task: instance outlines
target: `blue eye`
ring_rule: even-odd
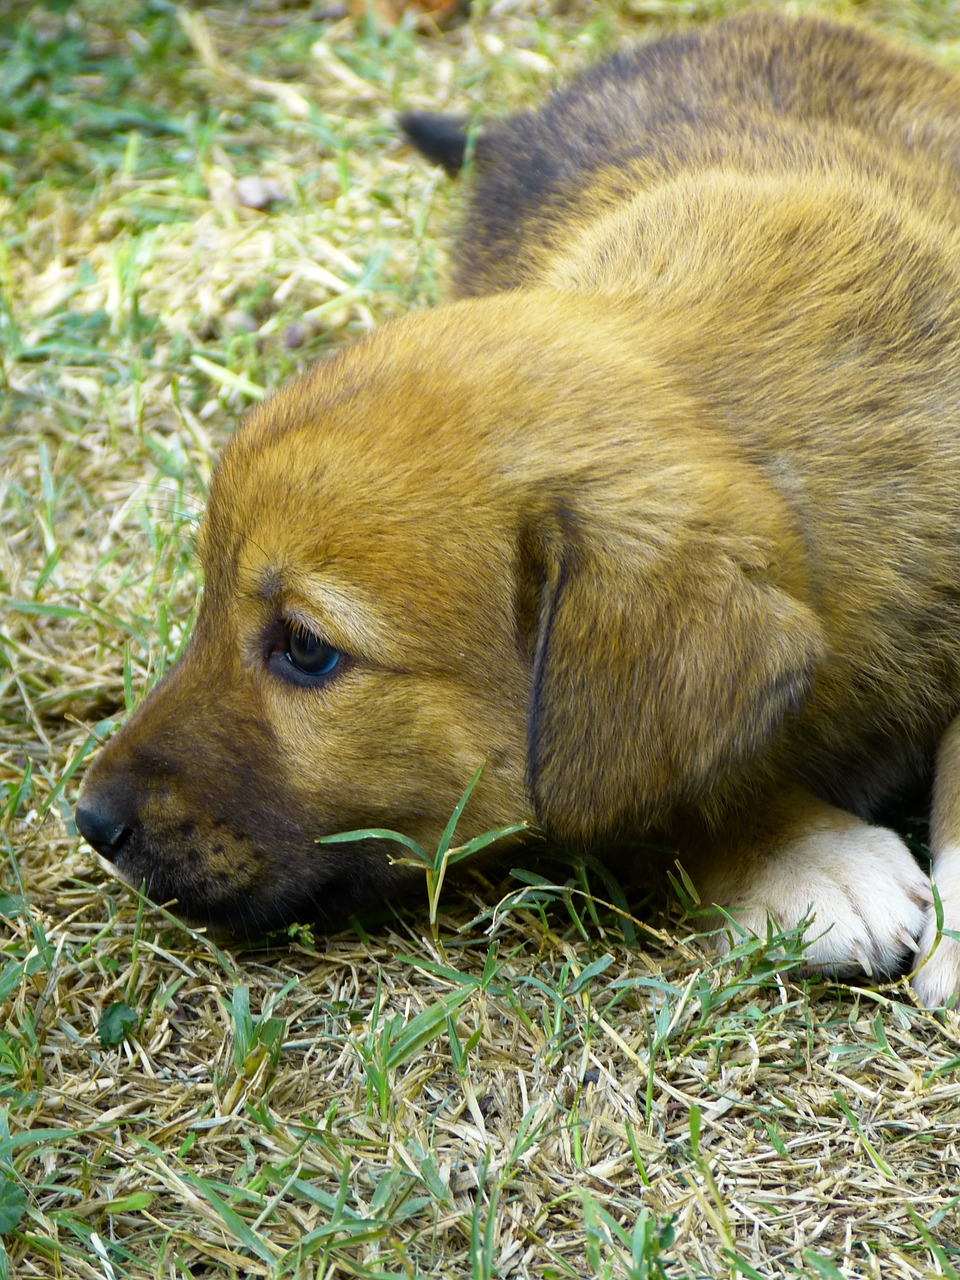
[[[329,676],[335,671],[341,660],[341,652],[312,633],[292,625],[287,628],[285,657],[300,673],[315,678]]]

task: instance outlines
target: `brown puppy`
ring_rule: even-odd
[[[521,819],[577,847],[657,830],[675,841],[702,894],[760,930],[768,913],[785,926],[814,911],[810,964],[839,971],[888,972],[936,937],[927,881],[896,834],[868,824],[876,806],[916,780],[938,755],[932,841],[948,927],[960,923],[960,200],[960,84],[941,69],[851,28],[760,13],[617,56],[532,113],[490,127],[478,140],[474,194],[456,254],[455,302],[389,326],[285,389],[250,416],[222,457],[199,545],[207,585],[187,655],[93,763],[76,811],[80,831],[130,879],[194,917],[246,930],[308,916],[331,923],[395,890],[403,876],[378,844],[317,845],[319,836],[364,825],[396,827],[430,845],[478,765],[484,771],[461,824],[464,836]],[[916,984],[927,1002],[943,1001],[960,987],[960,946],[942,942]],[[407,129],[452,170],[463,160],[464,136],[450,120],[413,116]]]

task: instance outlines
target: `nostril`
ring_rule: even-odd
[[[114,814],[110,812],[79,805],[75,813],[76,824],[82,836],[98,853],[112,861],[116,861],[132,832],[131,828]]]

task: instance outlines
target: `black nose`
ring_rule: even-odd
[[[106,807],[95,808],[80,804],[75,811],[76,824],[82,836],[97,852],[111,861],[116,863],[133,830],[120,818]]]

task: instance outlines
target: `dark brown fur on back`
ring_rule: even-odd
[[[896,184],[899,197],[921,205],[947,206],[953,219],[960,144],[956,81],[949,73],[860,29],[813,18],[796,23],[770,11],[732,18],[654,44],[622,51],[552,95],[544,107],[483,128],[476,142],[474,190],[454,256],[454,294],[468,296],[528,285],[537,279],[545,250],[572,243],[588,218],[642,189],[662,185],[678,174],[733,167],[749,173],[825,170],[872,172]],[[448,133],[443,153],[449,165],[454,146]],[[907,173],[898,176],[898,160],[907,161]]]

